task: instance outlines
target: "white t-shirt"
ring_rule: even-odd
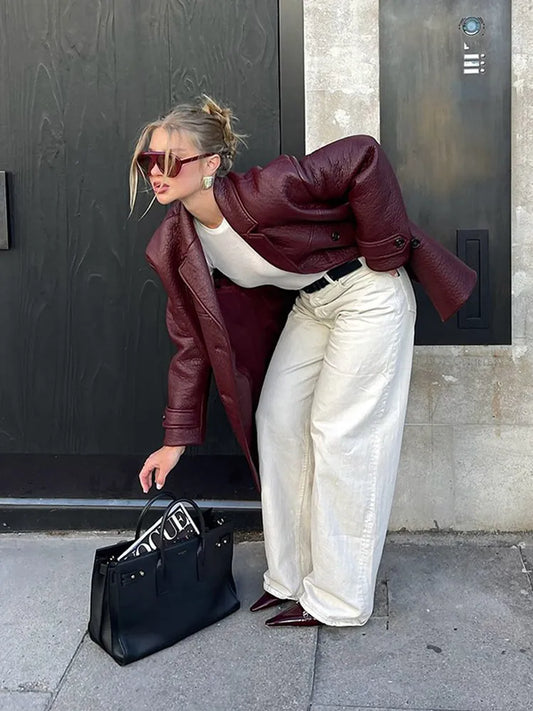
[[[258,253],[234,231],[225,218],[217,228],[208,228],[195,218],[194,223],[210,270],[217,269],[240,286],[250,288],[262,285],[271,285],[290,290],[298,290],[310,284],[323,276],[325,271],[312,274],[303,274],[284,271],[272,265]]]

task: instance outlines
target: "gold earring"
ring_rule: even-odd
[[[214,177],[212,176],[204,176],[202,179],[202,189],[205,190],[212,188],[214,181]]]

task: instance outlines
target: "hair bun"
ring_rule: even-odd
[[[227,148],[229,156],[233,159],[237,150],[238,142],[243,140],[243,136],[234,133],[232,126],[233,113],[230,108],[220,106],[212,99],[208,95],[203,94],[204,103],[200,110],[213,116],[220,122],[223,133],[224,142]]]

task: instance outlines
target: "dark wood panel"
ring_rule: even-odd
[[[118,150],[117,161],[121,168],[116,188],[121,218],[120,230],[128,280],[126,294],[126,319],[128,327],[125,346],[125,370],[123,377],[128,386],[122,413],[127,417],[128,447],[123,451],[148,453],[160,445],[162,438],[161,418],[166,398],[166,374],[172,350],[164,322],[166,297],[155,273],[148,267],[144,255],[146,244],[166,213],[157,203],[153,204],[148,213],[142,217],[152,198],[151,192],[145,190],[139,197],[137,207],[133,215],[128,217],[127,177],[130,159],[141,128],[164,112],[170,101],[170,74],[168,58],[168,2],[164,0],[132,0],[132,2],[115,2],[115,22],[116,102]]]
[[[76,452],[123,451],[126,427],[121,427],[122,404],[127,386],[123,371],[123,348],[126,326],[124,302],[126,272],[116,189],[123,173],[117,157],[116,130],[115,64],[113,3],[100,0],[92,3],[70,2],[63,5],[60,28],[62,40],[62,61],[68,69],[60,74],[64,98],[68,219],[67,230],[69,284],[69,378],[70,382],[68,451]]]
[[[219,101],[230,105],[240,120],[235,128],[247,134],[248,150],[242,150],[235,165],[235,170],[244,170],[253,165],[262,165],[279,155],[280,138],[277,0],[234,0],[230,3],[212,2],[205,0],[169,0],[171,84],[171,102],[176,103],[193,99],[203,92]]]
[[[16,388],[6,386],[8,382],[12,383],[19,372],[14,363],[14,352],[18,345],[15,340],[17,330],[15,326],[17,301],[14,295],[18,267],[11,233],[11,251],[0,251],[0,323],[3,327],[0,332],[0,451],[11,446],[14,440],[21,435],[21,426]],[[9,187],[12,178],[11,173],[15,167],[15,160],[12,150],[13,144],[9,132],[9,109],[7,101],[3,100],[0,103],[0,170],[8,172],[6,178]],[[7,20],[7,0],[0,0],[0,95],[6,98],[9,84],[9,54],[7,42],[8,29]]]
[[[0,278],[4,289],[2,303],[8,318],[2,318],[2,333],[9,352],[4,362],[9,378],[2,383],[2,407],[7,423],[7,445],[33,451],[46,451],[50,441],[60,442],[66,422],[67,380],[64,376],[68,368],[66,314],[67,305],[66,252],[65,240],[66,192],[63,99],[57,80],[56,54],[58,38],[56,21],[57,2],[46,1],[27,8],[24,3],[6,3],[3,8],[6,35],[2,44],[6,50],[7,84],[10,99],[3,125],[12,147],[6,168],[11,172],[11,210],[13,218],[13,249],[2,262]],[[26,39],[21,53],[21,37]]]
[[[76,280],[73,302],[76,331],[72,340],[75,385],[73,427],[77,437],[70,451],[89,452],[128,452],[142,450],[150,440],[150,432],[161,440],[160,417],[164,399],[163,378],[153,356],[160,343],[167,362],[169,349],[162,325],[151,323],[147,313],[162,313],[164,300],[159,286],[144,260],[145,241],[138,241],[133,220],[128,221],[127,172],[135,131],[130,110],[146,101],[144,92],[152,82],[154,88],[149,96],[160,101],[168,96],[168,51],[165,40],[168,31],[163,3],[137,3],[137,13],[124,14],[125,3],[110,3],[93,7],[93,40],[88,42],[88,18],[82,18],[86,6],[79,7],[80,15],[69,18],[74,30],[65,29],[65,35],[72,35],[77,27],[84,35],[84,51],[72,58],[69,74],[72,97],[68,122],[72,159],[69,163],[72,184],[75,188],[71,203],[77,207],[71,219],[72,240],[76,242],[75,257]],[[152,414],[153,425],[147,430],[144,416],[147,411]],[[139,433],[135,431],[138,420],[143,424]],[[76,96],[76,86],[84,94]],[[138,80],[147,73],[146,82]],[[152,226],[162,218],[162,211]]]
[[[8,491],[11,498],[92,498],[111,499],[144,497],[136,474],[143,464],[143,456],[127,454],[123,455],[51,455],[14,454],[0,456],[0,498]],[[168,482],[169,489],[185,497],[202,498],[257,500],[259,495],[245,458],[241,456],[191,456],[185,455],[180,462],[177,472],[172,474]]]

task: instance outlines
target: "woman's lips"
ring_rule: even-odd
[[[169,186],[165,184],[161,184],[155,183],[153,185],[153,189],[156,194],[160,194],[163,193],[167,191]]]

